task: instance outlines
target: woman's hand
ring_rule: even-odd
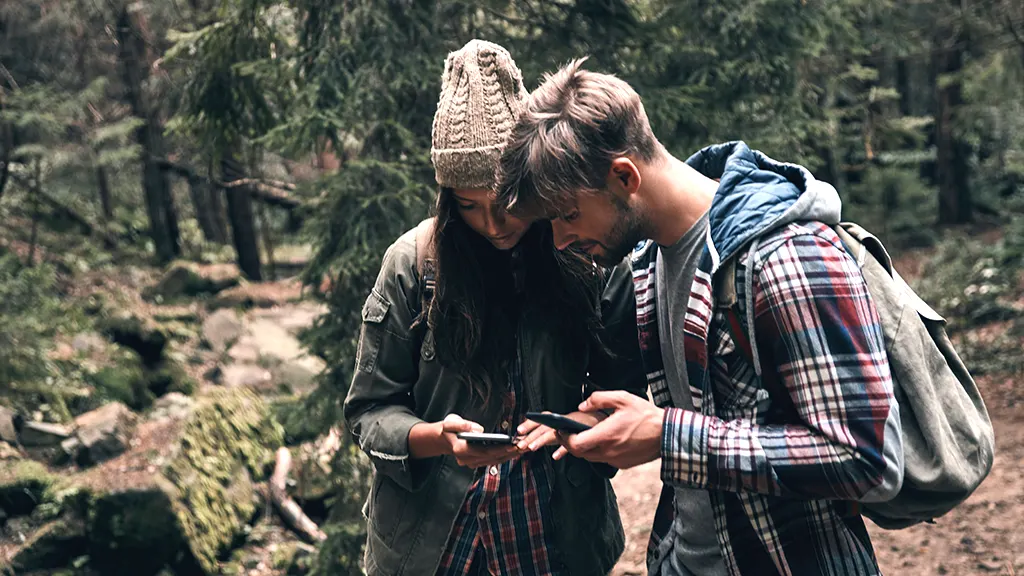
[[[477,468],[498,465],[519,455],[520,451],[515,444],[494,446],[488,446],[472,445],[458,438],[457,434],[461,432],[483,432],[484,428],[480,424],[466,420],[455,414],[449,414],[440,424],[440,433],[447,448],[447,453],[452,454],[460,465],[471,468]]]
[[[557,433],[554,429],[530,420],[526,420],[516,429],[521,438],[517,445],[519,451],[535,451],[545,446],[559,444]],[[579,422],[592,426],[601,421],[605,416],[601,413],[591,413],[577,411],[565,415]]]

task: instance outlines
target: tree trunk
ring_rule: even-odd
[[[193,175],[187,179],[195,214],[205,239],[210,243],[226,244],[226,236],[221,236],[215,220],[215,216],[211,208],[211,191],[208,183],[197,175]]]
[[[220,244],[227,244],[228,240],[228,228],[227,215],[223,200],[224,196],[224,191],[217,187],[211,185],[207,197],[209,204],[212,219],[217,231],[217,236],[220,240]],[[212,163],[207,169],[207,183],[215,181]]]
[[[107,173],[103,166],[96,166],[96,174],[99,197],[105,225],[110,223],[114,216],[112,200]]]
[[[230,187],[226,190],[228,213],[239,268],[250,280],[257,281],[262,280],[259,252],[250,191],[244,186]],[[222,179],[225,183],[229,184],[244,177],[240,170],[236,161],[230,157],[221,161]]]
[[[32,200],[32,215],[30,243],[27,259],[27,266],[30,267],[34,266],[36,246],[38,237],[38,225],[40,218],[40,210],[39,193],[41,186],[40,180],[41,174],[40,160],[35,160],[34,175],[30,192]]]
[[[934,55],[936,100],[935,129],[936,160],[935,171],[938,186],[939,212],[939,224],[959,224],[972,221],[972,207],[969,187],[968,160],[970,146],[957,134],[956,117],[963,103],[962,86],[959,76],[963,65],[964,52],[962,33],[941,38],[942,43]]]
[[[144,121],[137,131],[137,139],[142,149],[143,181],[151,234],[159,261],[166,263],[180,254],[177,222],[168,177],[153,160],[163,156],[163,142],[162,131],[155,113],[149,107],[142,91],[148,72],[148,59],[146,55],[146,45],[138,9],[126,3],[119,16],[117,30],[125,84],[125,94],[135,116]]]

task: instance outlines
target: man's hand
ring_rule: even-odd
[[[526,420],[516,429],[521,438],[517,445],[520,451],[535,451],[545,446],[559,443],[556,431],[549,427],[530,420]],[[606,416],[601,413],[590,413],[577,411],[565,415],[579,422],[593,426]]]
[[[455,414],[449,414],[441,423],[441,434],[449,449],[449,453],[454,455],[459,465],[475,469],[500,464],[518,455],[519,451],[516,444],[496,446],[479,446],[471,445],[456,436],[461,432],[483,432],[484,428],[480,424],[466,420]]]
[[[598,391],[580,405],[580,411],[589,413],[612,410],[612,414],[589,430],[575,434],[557,433],[562,446],[554,453],[553,458],[560,459],[568,453],[593,462],[605,463],[620,469],[627,469],[660,458],[664,411],[646,400],[624,391]]]

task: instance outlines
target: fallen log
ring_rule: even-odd
[[[326,535],[313,520],[309,518],[301,508],[287,493],[287,480],[292,462],[290,451],[285,447],[280,447],[277,452],[274,472],[269,481],[268,491],[270,499],[285,523],[292,529],[309,542],[317,543],[326,539]]]

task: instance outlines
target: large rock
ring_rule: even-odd
[[[43,500],[43,496],[46,491],[53,483],[55,479],[42,464],[31,460],[0,460],[0,509],[5,510],[8,516],[15,517],[29,514]]]
[[[80,416],[76,420],[76,429],[75,436],[78,444],[75,459],[79,466],[83,467],[97,464],[118,456],[128,449],[137,421],[136,415],[126,406],[119,402],[114,402]]]
[[[159,282],[145,291],[145,297],[152,299],[159,297],[163,299],[171,299],[181,296],[195,296],[203,294],[215,294],[231,287],[238,285],[241,280],[240,270],[233,264],[218,264],[202,266],[194,263],[179,261],[171,264]]]
[[[169,415],[139,423],[135,439],[138,445],[120,456],[86,471],[60,480],[47,494],[85,494],[76,498],[63,498],[73,503],[62,511],[84,520],[88,539],[87,551],[90,567],[102,573],[153,576],[167,567],[177,574],[216,574],[219,560],[245,532],[257,509],[256,481],[264,477],[275,448],[281,444],[281,431],[261,399],[248,390],[215,388],[191,401],[195,404],[175,417]],[[186,403],[182,397],[160,403],[155,410],[169,410]]]
[[[31,421],[24,424],[20,432],[19,437],[20,442],[24,447],[41,448],[58,446],[66,439],[70,437],[71,433],[66,425]]]
[[[17,415],[14,411],[0,405],[0,442],[5,442],[14,445],[18,443],[17,420]]]
[[[68,566],[75,559],[86,554],[88,547],[88,540],[86,536],[83,522],[77,519],[69,520],[54,520],[33,533],[30,538],[13,553],[10,562],[17,574],[56,569]]]
[[[190,415],[195,406],[195,401],[190,397],[179,392],[171,392],[157,400],[153,405],[152,410],[149,414],[149,419],[154,421],[171,420],[180,420],[185,418]]]
[[[216,312],[205,320],[202,327],[202,334],[204,339],[215,352],[222,352],[243,334],[243,322],[233,310],[225,309]]]

